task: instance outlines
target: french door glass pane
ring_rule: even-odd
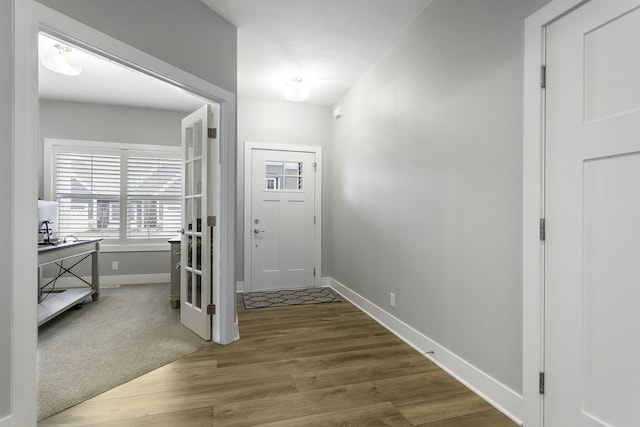
[[[185,214],[184,212],[186,223],[186,231],[189,231],[193,229],[193,199],[189,198],[185,199]]]
[[[193,194],[202,194],[202,158],[198,158],[194,160],[193,171],[194,175],[193,180],[194,178],[194,183]]]
[[[193,274],[189,271],[186,272],[187,280],[186,290],[187,289],[186,301],[189,305],[193,303],[193,289],[192,285],[193,281],[192,280],[192,276]]]
[[[196,238],[196,252],[195,257],[196,255],[196,262],[195,269],[201,271],[202,269],[202,264],[201,266],[202,258],[202,239],[199,235]]]
[[[194,129],[190,127],[185,130],[186,132],[186,145],[185,160],[189,160],[193,159],[194,146]]]
[[[188,269],[193,267],[193,262],[192,264],[193,258],[193,252],[192,248],[193,244],[193,236],[189,235],[187,238],[188,249],[187,256],[187,265]]]
[[[191,162],[187,162],[185,166],[185,195],[190,196],[188,195],[193,195],[193,165]]]
[[[202,308],[202,284],[201,275],[199,274],[195,274],[195,296],[194,300],[193,305],[198,308]]]
[[[196,158],[202,156],[202,123],[198,122],[194,124],[194,126],[193,130],[194,134],[193,136],[194,142],[194,158]]]
[[[200,197],[195,197],[193,200],[195,207],[194,205],[194,210],[196,226],[196,232],[201,232],[202,230],[202,198]]]

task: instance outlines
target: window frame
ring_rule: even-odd
[[[303,181],[302,164],[301,162],[278,160],[266,160],[263,169],[263,174],[265,183],[263,191],[281,193],[301,193],[305,191]],[[269,172],[269,166],[275,166],[276,163],[282,163],[282,174],[274,174]],[[286,164],[297,163],[297,174],[287,174]],[[287,178],[292,178],[297,179],[297,188],[286,188],[286,182]],[[270,184],[273,184],[273,188],[270,188]]]
[[[120,214],[119,237],[115,239],[106,237],[101,245],[101,251],[108,252],[166,251],[170,249],[168,238],[164,237],[145,239],[127,238],[127,161],[128,157],[163,157],[180,160],[182,174],[184,178],[184,162],[182,158],[182,151],[180,146],[170,146],[146,144],[64,139],[44,138],[44,164],[43,173],[44,189],[43,193],[46,200],[52,200],[56,193],[56,154],[62,151],[69,150],[75,153],[90,154],[98,154],[119,155],[121,160],[120,183]],[[181,184],[181,192],[180,203],[182,206],[183,189]]]

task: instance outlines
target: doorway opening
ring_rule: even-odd
[[[44,61],[39,62],[40,124],[38,175],[39,197],[54,200],[62,206],[59,232],[61,241],[80,241],[99,233],[101,249],[102,289],[94,294],[94,301],[79,300],[66,312],[42,326],[49,344],[47,352],[38,344],[39,389],[71,390],[83,379],[103,381],[97,388],[90,384],[79,388],[81,392],[91,391],[79,399],[89,397],[201,347],[210,344],[180,325],[180,311],[171,307],[168,281],[171,271],[186,264],[171,265],[168,240],[181,230],[183,172],[181,143],[182,137],[181,120],[198,107],[213,102],[113,59],[107,59],[85,45],[45,31],[41,36],[41,54],[48,46],[54,49],[54,55],[65,55],[82,64],[79,76],[64,75],[45,68]],[[77,402],[78,396],[65,393],[63,400],[43,405],[40,392],[39,420]],[[65,334],[64,353],[52,358],[50,350],[62,342],[60,330],[73,328],[82,322],[80,330],[96,340]],[[73,287],[75,279],[67,275],[51,282],[44,292],[49,295],[65,287]],[[47,157],[44,153],[45,139],[56,137],[59,146],[72,147]],[[60,261],[53,270],[43,272],[46,277],[70,267],[76,259]],[[149,342],[160,342],[160,349],[168,347],[161,343],[172,337],[174,345],[163,357]],[[91,369],[99,366],[104,375],[86,375],[78,365]],[[77,356],[84,351],[86,357],[69,364],[71,355]],[[94,328],[86,329],[89,314],[94,314]],[[85,274],[81,262],[76,272],[82,279]],[[113,371],[121,366],[128,372],[120,376]],[[139,337],[118,345],[117,339]],[[54,385],[60,378],[72,385]],[[105,370],[104,360],[110,361],[114,367]],[[132,366],[134,361],[144,361],[144,367]],[[103,362],[92,362],[94,356],[99,356]],[[215,104],[218,120],[221,108]],[[206,290],[211,300],[211,284]],[[220,186],[219,170],[215,183]],[[146,345],[141,337],[150,338]],[[212,321],[208,314],[209,332]],[[220,254],[218,239],[216,254]],[[72,342],[80,344],[74,349]]]

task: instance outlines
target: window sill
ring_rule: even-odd
[[[169,243],[142,244],[122,245],[115,244],[111,244],[107,242],[100,245],[100,251],[104,253],[131,252],[148,252],[169,251],[170,247]]]

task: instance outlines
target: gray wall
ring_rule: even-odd
[[[236,94],[237,71],[237,45],[236,28],[198,0],[107,0],[85,0],[81,1],[67,0],[39,0],[37,1],[132,46],[231,92]]]
[[[236,29],[197,0],[174,1],[166,0],[137,0],[133,2],[122,0],[105,1],[89,0],[84,1],[52,0],[44,3],[143,51],[200,77],[210,83],[236,93]],[[27,375],[30,362],[35,366],[36,325],[28,326],[29,319],[35,319],[35,297],[33,307],[21,306],[10,321],[4,321],[14,297],[21,303],[28,296],[24,291],[24,283],[16,280],[11,269],[11,258],[0,258],[0,290],[3,296],[0,300],[0,340],[3,344],[0,348],[0,417],[13,410],[13,425],[32,425],[35,420],[35,376]],[[31,88],[32,72],[27,70],[26,76],[12,76],[14,61],[12,53],[14,32],[20,44],[26,44],[27,28],[32,29],[24,16],[20,16],[18,33],[12,28],[13,14],[11,8],[13,3],[23,15],[31,11],[31,0],[0,0],[0,154],[0,197],[8,201],[12,193],[15,171],[34,167],[35,159],[25,163],[23,157],[12,171],[12,148],[26,142],[15,140],[11,129],[13,109],[12,94],[14,81],[19,83],[20,99],[16,115],[35,124],[38,118],[28,116],[35,110],[28,92]],[[12,215],[14,205],[5,202],[0,208],[0,221],[7,226],[0,233],[5,247],[17,247],[13,236],[15,219]],[[5,378],[12,367],[6,343],[18,348],[15,353],[19,360],[14,362],[18,376],[12,386]],[[35,199],[31,207],[18,196],[19,205],[35,222]],[[21,51],[20,60],[28,62],[35,73],[34,51]],[[36,172],[33,170],[33,179],[24,183],[28,195],[36,195]],[[231,188],[235,188],[235,173],[226,175]],[[235,153],[235,129],[231,129],[232,138],[230,150]],[[16,406],[10,409],[11,389],[15,392]],[[235,205],[230,204],[228,216],[235,217]],[[181,28],[175,29],[176,23],[183,23]],[[28,276],[35,278],[35,271]],[[233,241],[228,246],[233,249]]]
[[[515,391],[522,391],[522,262],[521,258],[523,33],[525,18],[549,0],[437,0],[423,12],[397,44],[374,63],[339,103],[345,116],[333,123],[331,211],[332,216],[331,265],[334,278],[396,316]],[[389,307],[390,292],[396,293],[396,308]]]
[[[181,142],[181,119],[191,112],[159,110],[152,109],[48,100],[40,100],[40,138],[38,167],[39,175],[39,197],[43,197],[43,144],[44,138],[64,138],[78,140],[180,146]]]
[[[105,252],[103,245],[99,258],[99,277],[110,276],[111,282],[109,285],[127,285],[131,284],[126,277],[119,278],[118,276],[155,274],[167,274],[167,280],[161,283],[168,283],[171,269],[170,251],[122,252]],[[91,277],[91,257],[84,260],[73,269],[73,273],[83,277]],[[52,264],[43,268],[42,273],[44,284],[48,280],[54,278],[59,273],[59,268]],[[74,284],[69,286],[83,285],[82,283],[73,279],[71,275],[66,274],[62,277],[67,277],[71,278]],[[118,261],[118,270],[112,270],[112,261]],[[72,265],[70,261],[64,263],[65,267]]]
[[[322,276],[328,275],[330,271],[329,241],[331,237],[330,230],[330,184],[331,128],[332,114],[330,108],[283,101],[274,101],[261,99],[240,97],[238,101],[238,155],[236,249],[236,280],[242,281],[244,276],[244,162],[245,141],[321,146],[323,151],[323,202],[322,223],[323,231]]]
[[[12,54],[13,50],[12,35],[12,21],[13,13],[11,0],[0,0],[0,170],[0,200],[4,201],[0,206],[0,224],[4,225],[0,230],[0,238],[5,248],[13,248],[12,208],[12,203],[7,203],[11,198],[13,182],[12,139],[12,104],[13,68]],[[4,249],[4,255],[0,257],[0,317],[0,370],[0,420],[11,413],[11,383],[12,319],[12,305],[13,295],[11,286],[13,279],[11,255]]]
[[[38,168],[39,172],[39,196],[43,198],[43,150],[44,138],[57,138],[94,141],[180,146],[181,142],[181,121],[189,112],[158,110],[152,109],[45,100],[40,100],[40,137]],[[169,247],[167,251],[153,252],[103,252],[100,257],[100,272],[101,276],[170,273],[170,262]],[[86,275],[90,274],[90,260],[86,260],[77,272]],[[118,261],[119,270],[112,270],[112,261]],[[51,276],[51,268],[44,272],[45,277]]]

